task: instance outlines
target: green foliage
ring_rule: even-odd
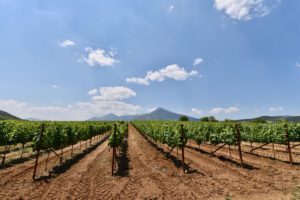
[[[234,122],[184,122],[184,128],[183,129],[187,139],[191,139],[195,141],[199,144],[204,143],[233,145],[237,143],[237,131]],[[241,141],[252,142],[265,143],[286,144],[287,141],[285,135],[285,123],[252,123],[244,122],[239,125],[241,137]],[[134,124],[141,132],[154,140],[173,147],[182,145],[180,137],[181,125],[183,122],[176,122],[171,121],[167,122],[161,121],[135,121]],[[300,123],[288,123],[289,140],[293,142],[300,142]]]
[[[118,124],[114,124],[113,131],[109,138],[109,146],[112,147],[118,147],[122,145],[124,138],[128,131],[128,124],[126,123],[122,123],[122,122]]]
[[[111,129],[111,127],[108,123],[104,122],[44,122],[45,128],[42,140],[40,146],[42,150],[53,149],[58,149],[63,148],[70,145],[75,144],[80,141],[88,139],[99,134],[103,134]],[[42,122],[16,121],[0,121],[0,146],[12,145],[19,144],[25,145],[26,143],[31,142],[34,150],[36,149],[38,143],[40,143],[40,137]]]
[[[154,122],[148,121],[135,121],[134,123],[135,127],[139,129],[141,133],[142,133],[153,139],[153,140],[161,142],[162,144],[166,144],[171,147],[177,146],[178,147],[182,146],[182,145],[186,144],[187,141],[186,136],[182,142],[181,135],[181,131],[185,132],[184,133],[184,136],[187,131],[184,127],[183,130],[181,130],[181,122],[172,121],[168,122],[164,122],[158,121]],[[190,122],[186,122],[184,123],[188,123]]]
[[[200,121],[203,122],[216,122],[219,120],[216,120],[214,116],[207,116],[200,118]]]
[[[255,119],[254,118],[253,123],[267,123],[267,120],[259,118]]]
[[[187,116],[183,115],[181,117],[180,115],[179,121],[189,121],[189,118]]]

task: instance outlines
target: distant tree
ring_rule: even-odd
[[[205,116],[199,119],[201,120],[199,121],[204,122],[217,122],[218,120],[213,116]]]
[[[182,115],[181,117],[180,115],[179,121],[189,121],[189,118],[186,116]]]
[[[267,123],[267,120],[259,118],[256,119],[252,121],[255,123]]]
[[[234,122],[236,120],[228,119],[223,120],[226,122]]]
[[[283,118],[282,118],[277,121],[280,123],[287,123],[289,121],[287,119]]]
[[[209,117],[207,116],[205,116],[199,119],[201,120],[199,121],[204,122],[208,122],[209,121]]]

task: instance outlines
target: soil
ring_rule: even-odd
[[[228,148],[223,148],[218,151],[215,156],[211,156],[210,152],[217,147],[207,145],[199,146],[191,142],[185,150],[185,160],[187,173],[184,173],[181,167],[181,150],[179,150],[177,160],[177,148],[167,157],[167,152],[171,149],[165,145],[153,143],[139,133],[133,126],[129,124],[129,133],[118,153],[117,169],[114,176],[111,176],[111,168],[112,150],[108,148],[107,141],[97,144],[82,154],[68,161],[61,167],[56,167],[51,176],[45,176],[37,181],[32,181],[33,161],[29,161],[0,171],[0,199],[7,199],[171,199],[231,199],[289,199],[294,195],[296,186],[300,183],[300,166],[286,163],[281,161],[246,153],[242,154],[247,168],[240,168],[238,152],[232,148],[230,157]],[[46,154],[40,158],[39,174],[43,173]],[[49,160],[49,166],[57,165],[57,158],[52,155]]]

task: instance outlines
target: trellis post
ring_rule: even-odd
[[[243,160],[242,156],[241,143],[241,138],[239,126],[238,124],[235,124],[236,130],[236,136],[238,147],[239,154],[241,166],[243,167]]]
[[[183,126],[185,125],[181,124],[180,127],[181,125],[181,138],[182,148],[181,146],[182,150],[182,163],[183,171],[185,174],[185,162],[184,149],[185,143],[184,145],[185,137]]]
[[[33,174],[33,180],[35,180],[37,167],[38,163],[38,162],[40,151],[41,146],[42,142],[43,135],[45,127],[45,124],[42,124],[40,136],[37,146],[37,151],[35,164]]]
[[[112,176],[113,176],[115,168],[115,160],[116,150],[114,146],[113,145],[112,158]],[[117,124],[114,124],[114,128],[113,135],[112,140],[113,138],[113,144],[115,144],[115,139]]]
[[[291,165],[293,163],[291,150],[290,143],[289,135],[288,126],[286,123],[284,127],[285,127],[285,136],[287,145],[287,149],[289,156],[289,161]]]

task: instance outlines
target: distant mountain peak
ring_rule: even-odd
[[[111,121],[122,120],[130,121],[131,120],[179,120],[180,116],[182,116],[182,114],[175,113],[169,110],[162,107],[157,107],[156,109],[149,113],[142,114],[138,115],[132,115],[118,116],[114,114],[110,114],[99,117],[94,117],[88,120],[91,121],[103,121],[107,120]],[[188,117],[191,121],[195,121],[199,119],[197,119],[192,117]]]
[[[170,111],[162,107],[157,107],[156,109],[151,112],[151,113],[156,112],[164,111],[169,112],[170,112]]]

